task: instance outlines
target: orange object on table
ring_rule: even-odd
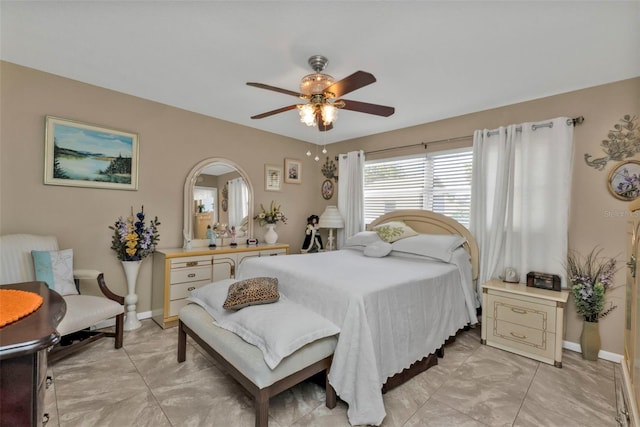
[[[42,305],[43,301],[42,296],[32,292],[10,289],[0,289],[0,327],[10,324],[32,313]]]

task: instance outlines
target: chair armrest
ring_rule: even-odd
[[[116,294],[109,289],[105,282],[103,273],[97,270],[74,270],[74,279],[76,283],[76,287],[79,288],[79,281],[86,279],[96,279],[99,287],[102,293],[108,298],[119,303],[119,304],[124,305],[124,297]]]
[[[74,277],[74,279],[82,280],[89,279],[97,279],[98,275],[102,274],[101,273],[100,271],[96,270],[78,270],[74,269],[73,273]]]

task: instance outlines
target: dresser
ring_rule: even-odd
[[[235,247],[226,246],[214,248],[207,247],[190,249],[175,248],[171,249],[157,249],[153,256],[152,299],[152,317],[157,324],[164,328],[177,326],[179,310],[188,303],[186,299],[192,290],[210,283],[229,278],[235,278],[238,268],[245,259],[253,257],[276,256],[288,255],[289,251],[289,244],[279,244],[267,245],[239,245]]]
[[[555,291],[531,287],[517,283],[509,283],[495,279],[482,284],[483,296],[483,308],[481,334],[482,343],[562,368],[562,344],[564,332],[564,308],[569,296],[569,290]]]
[[[43,297],[43,304],[34,312],[12,323],[0,328],[0,427],[43,426],[48,418],[43,412],[47,365],[47,349],[59,341],[60,337],[55,328],[62,319],[66,311],[66,305],[62,297],[48,288],[44,282],[28,282],[12,285],[3,285],[1,289],[15,289],[36,293]]]
[[[626,408],[626,415],[631,426],[640,426],[640,360],[640,340],[638,336],[640,329],[640,308],[638,304],[639,281],[638,260],[640,253],[640,199],[636,199],[630,203],[628,208],[630,212],[627,233],[627,264],[624,337],[624,350],[622,366],[623,386]]]

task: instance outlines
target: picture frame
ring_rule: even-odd
[[[334,186],[333,182],[329,179],[325,179],[327,180],[324,180],[321,187],[321,191],[322,195],[325,200],[328,200],[332,198],[334,193]]]
[[[55,185],[122,190],[138,190],[138,164],[139,142],[138,135],[134,133],[111,129],[67,119],[50,116],[46,116],[45,129],[44,185]]]
[[[634,200],[640,196],[640,161],[636,160],[628,160],[616,164],[611,170],[607,179],[607,185],[610,193],[616,198],[625,201],[630,201]]]
[[[265,191],[281,191],[282,187],[282,180],[283,168],[279,166],[270,164],[265,164]]]
[[[302,161],[295,159],[285,158],[284,170],[285,172],[285,183],[302,184]]]

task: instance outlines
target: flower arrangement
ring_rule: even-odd
[[[110,229],[114,231],[112,238],[112,243],[111,247],[116,253],[117,258],[122,261],[138,261],[143,259],[153,252],[156,244],[159,240],[158,226],[160,223],[157,217],[150,222],[149,226],[145,226],[145,219],[144,208],[142,207],[140,212],[134,216],[132,207],[130,216],[125,219],[121,217],[116,221],[114,226],[109,226]]]
[[[602,250],[596,247],[585,257],[575,253],[569,253],[566,266],[568,278],[572,285],[571,290],[575,300],[578,313],[588,322],[598,322],[599,319],[604,317],[618,306],[611,304],[605,309],[605,292],[612,287],[614,276],[617,270],[616,265],[616,258],[610,258],[606,259],[598,256]]]
[[[281,205],[276,205],[274,201],[272,201],[269,210],[266,210],[262,204],[260,206],[261,210],[258,214],[254,216],[254,220],[258,220],[261,227],[267,224],[275,224],[280,221],[285,224],[286,224],[287,219],[281,210]]]

